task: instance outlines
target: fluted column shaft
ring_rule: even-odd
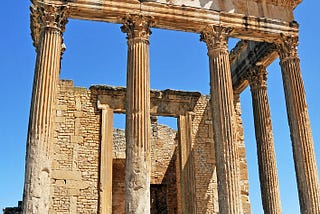
[[[216,151],[216,161],[218,184],[219,206],[219,210],[221,214],[239,214],[241,201],[240,197],[239,176],[237,166],[237,144],[234,125],[235,125],[233,98],[233,92],[227,43],[228,35],[231,29],[220,27],[209,26],[202,32],[201,40],[207,43],[208,53],[210,64],[210,75],[211,97],[211,106],[213,115],[214,135],[214,139]]]
[[[297,51],[298,39],[297,37],[283,36],[282,41],[278,46],[279,55],[286,101],[287,111],[291,135],[292,145],[295,165],[296,175],[299,193],[300,211],[305,214],[316,214],[320,213],[320,202],[319,183],[313,142],[309,118],[304,87],[300,67],[300,60]]]
[[[281,214],[281,207],[279,187],[274,144],[272,129],[271,117],[269,104],[267,92],[267,72],[263,66],[253,68],[250,73],[249,71],[250,76],[248,77],[250,85],[252,97],[253,112],[254,118],[258,160],[259,170],[260,186],[264,213],[269,214]]]
[[[133,15],[127,17],[121,31],[127,33],[128,45],[127,86],[126,137],[126,157],[125,180],[125,194],[126,213],[150,213],[150,177],[151,169],[150,149],[151,145],[150,140],[150,85],[149,44],[150,26],[151,22],[149,17],[145,17],[140,15]]]
[[[34,79],[31,106],[27,144],[27,154],[24,193],[24,204],[23,213],[49,213],[50,191],[50,182],[51,148],[54,129],[55,110],[57,95],[57,88],[59,77],[62,46],[63,41],[62,36],[67,21],[66,12],[66,6],[57,6],[44,4],[40,4],[32,7],[33,16],[40,26],[39,42],[35,43],[37,50],[37,54]]]

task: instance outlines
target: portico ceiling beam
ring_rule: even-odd
[[[249,84],[245,77],[251,68],[260,65],[266,67],[272,63],[278,56],[275,44],[264,42],[245,41],[241,40],[230,53],[230,61],[232,77],[233,86],[234,90],[239,93],[243,91]]]
[[[155,21],[154,27],[158,28],[198,33],[202,32],[206,26],[210,25],[227,27],[233,29],[230,35],[232,37],[249,40],[274,42],[279,39],[280,33],[291,35],[298,35],[298,25],[295,21],[290,22],[269,18],[262,18],[241,14],[210,10],[191,7],[176,6],[154,2],[142,2],[135,0],[130,0],[114,1],[110,0],[96,1],[90,0],[64,1],[59,1],[49,0],[48,3],[59,4],[63,3],[68,5],[70,10],[70,18],[90,20],[109,22],[122,24],[124,18],[129,12],[132,14],[141,14],[154,17]]]

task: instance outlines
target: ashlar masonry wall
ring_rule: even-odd
[[[193,152],[192,154],[194,158],[195,180],[197,213],[205,214],[214,213],[219,213],[217,182],[216,168],[215,151],[213,136],[213,126],[211,113],[210,100],[209,96],[201,96],[196,105],[194,111],[194,116],[192,124],[192,140]],[[245,148],[244,141],[244,137],[241,116],[241,109],[239,104],[235,102],[236,106],[236,123],[238,150],[239,172],[242,203],[242,212],[247,214],[251,212],[250,204],[249,200],[248,173]]]
[[[104,91],[74,87],[72,81],[60,80],[56,116],[56,125],[51,182],[51,200],[50,213],[97,213],[99,208],[99,186],[100,140],[101,112],[97,107],[98,95],[103,95]],[[181,213],[181,197],[180,174],[178,136],[176,131],[157,123],[156,117],[152,117],[152,150],[151,155],[152,161],[151,184],[151,213]],[[209,96],[200,96],[193,110],[191,137],[192,149],[191,153],[193,166],[195,213],[218,213],[218,200],[214,145],[213,141],[212,120],[209,104]],[[124,193],[125,145],[125,135],[123,130],[114,129],[113,136],[113,196],[112,207],[113,213],[124,213]],[[241,183],[242,205],[244,213],[250,213],[250,204],[248,198],[248,189],[247,170],[241,118],[239,115],[237,128],[238,132],[239,160]]]
[[[84,88],[75,88],[72,81],[60,81],[56,117],[56,141],[54,147],[52,170],[52,181],[51,193],[52,197],[51,206],[52,213],[97,213],[98,207],[99,162],[100,140],[100,112],[96,107],[95,97],[91,92]]]

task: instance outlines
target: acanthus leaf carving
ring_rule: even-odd
[[[123,25],[121,28],[122,32],[127,33],[127,37],[128,41],[129,42],[133,40],[138,40],[143,41],[149,43],[149,38],[151,34],[152,33],[150,29],[154,23],[154,19],[152,17],[148,16],[144,16],[139,14],[140,15],[128,15],[124,18],[123,19]]]
[[[297,59],[298,57],[298,52],[297,48],[298,46],[298,37],[294,36],[288,36],[281,34],[281,40],[277,45],[278,49],[278,53],[282,62],[283,62],[289,59]]]
[[[228,38],[232,30],[232,28],[225,27],[219,26],[207,26],[202,32],[200,37],[200,41],[202,41],[206,43],[208,49],[208,53],[209,52],[217,50],[224,51],[228,51]]]
[[[54,30],[58,33],[62,34],[65,30],[65,27],[68,21],[67,19],[68,15],[68,6],[66,5],[55,5],[51,4],[37,3],[39,4],[35,4],[31,5],[30,9],[31,13],[30,15],[32,32],[31,33],[33,39],[33,43],[36,48],[41,37],[40,36],[41,32],[46,29],[49,30]]]
[[[45,28],[54,29],[61,33],[65,32],[65,27],[68,21],[67,16],[68,18],[68,6],[66,5],[62,5],[42,4],[38,4],[37,8],[39,15],[39,21],[41,25],[42,28]]]
[[[252,90],[253,89],[266,88],[267,86],[267,77],[268,73],[265,67],[266,66],[258,65],[260,66],[255,66],[249,69],[249,70],[244,77],[249,83]]]

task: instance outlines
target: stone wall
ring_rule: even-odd
[[[101,112],[97,107],[98,96],[107,93],[103,88],[95,89],[75,88],[72,81],[60,81],[56,117],[56,127],[52,168],[51,179],[51,213],[97,213],[99,205],[99,177],[101,122]],[[193,185],[195,205],[195,212],[200,214],[207,213],[218,213],[218,198],[212,120],[208,97],[200,96],[192,112],[191,135],[192,152],[191,167],[194,180]],[[180,178],[181,172],[179,158],[178,136],[176,131],[165,126],[158,124],[156,117],[152,117],[152,146],[151,157],[152,161],[151,184],[151,213],[181,213],[181,193]],[[124,182],[125,156],[125,131],[118,129],[114,129],[113,134],[113,186],[112,205],[113,213],[124,213],[124,196],[125,186]],[[240,115],[237,120],[239,155],[239,162],[241,182],[242,204],[245,213],[250,213],[250,204],[248,198],[248,189],[247,170],[241,118]],[[235,109],[237,110],[241,112],[240,107]]]
[[[196,201],[197,207],[197,213],[219,213],[217,182],[215,154],[215,149],[213,137],[214,135],[213,130],[213,126],[209,96],[202,96],[195,107],[194,112],[194,116],[192,124],[192,136],[195,176]],[[249,198],[248,181],[248,176],[244,138],[241,114],[241,110],[240,103],[236,102],[235,101],[236,119],[237,140],[238,146],[239,170],[242,204],[243,213],[251,213]]]
[[[54,150],[52,168],[52,183],[51,194],[52,198],[51,205],[52,213],[96,213],[98,208],[98,191],[99,169],[100,127],[100,111],[97,110],[95,103],[95,97],[86,88],[75,88],[72,81],[60,81],[56,115],[56,142],[54,142]]]
[[[192,131],[193,151],[195,166],[195,181],[197,209],[197,213],[219,213],[218,203],[217,180],[216,174],[214,146],[213,135],[213,127],[211,114],[208,97],[203,96],[199,100],[194,110],[193,128]]]

